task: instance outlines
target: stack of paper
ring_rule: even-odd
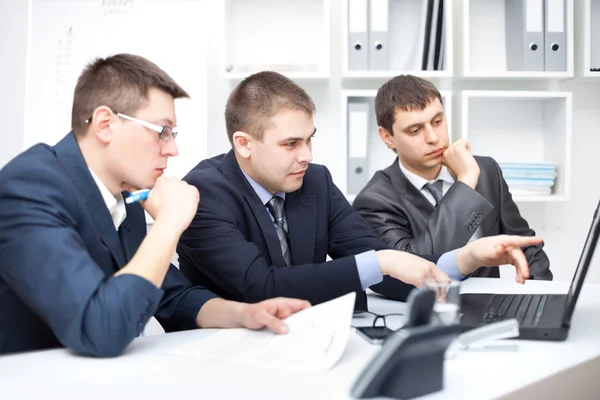
[[[499,164],[510,191],[513,196],[530,196],[551,195],[557,174],[554,164],[550,162],[522,163],[506,162],[500,162]]]
[[[238,363],[303,372],[319,373],[327,371],[339,360],[345,349],[350,333],[356,293],[352,292],[336,299],[301,311],[287,318],[285,322],[289,328],[289,332],[284,335],[276,334],[269,330],[254,331],[246,329],[223,329],[214,334],[181,346],[169,352],[169,354],[195,357],[217,361]]]

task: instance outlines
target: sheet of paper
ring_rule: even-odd
[[[329,370],[341,357],[345,349],[351,329],[351,324],[356,293],[351,293],[307,309],[288,317],[285,321],[289,328],[289,332],[283,336],[267,330],[255,331],[244,329],[223,329],[212,335],[181,346],[168,353],[175,355],[182,355],[228,362],[249,364],[288,370],[319,373]]]

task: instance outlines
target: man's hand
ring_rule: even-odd
[[[445,150],[443,154],[442,162],[458,180],[466,184],[474,189],[477,184],[480,172],[479,166],[471,153],[471,148],[468,142],[464,139],[459,139]]]
[[[189,225],[196,214],[200,197],[198,190],[193,186],[176,178],[168,178],[160,177],[157,180],[146,201],[139,201],[142,206],[152,217],[157,222],[164,226],[172,227],[174,234],[180,235]],[[138,189],[124,185],[124,189],[131,192]]]
[[[288,332],[288,328],[282,320],[295,313],[311,306],[308,301],[280,297],[280,298],[269,299],[255,304],[244,304],[239,318],[240,326],[252,329],[261,329],[266,327],[277,333],[284,334]]]
[[[442,271],[433,263],[425,259],[409,253],[395,250],[381,250],[376,253],[383,275],[388,275],[394,278],[415,286],[420,287],[425,279],[441,282],[449,282],[450,280],[447,274]]]
[[[266,327],[277,333],[284,334],[288,332],[288,328],[282,320],[295,313],[311,306],[309,302],[304,300],[285,298],[282,297],[266,300],[253,304],[234,302],[216,298],[209,301],[201,308],[197,318],[197,323],[200,328],[236,328],[243,327],[251,329],[261,329]]]
[[[176,248],[177,242],[181,234],[189,225],[196,214],[199,200],[199,193],[195,187],[175,178],[159,178],[150,192],[147,200],[140,201],[141,206],[155,219],[154,228],[149,231],[133,257],[125,266],[117,271],[114,275],[130,274],[137,275],[151,282],[158,288],[162,286]],[[138,189],[122,183],[122,188],[130,192]]]
[[[500,235],[499,236],[485,237],[467,244],[457,252],[457,266],[463,275],[469,275],[481,266],[494,266],[506,264],[510,264],[516,267],[516,282],[523,283],[530,276],[528,262],[521,248],[542,243],[542,239],[537,237]]]

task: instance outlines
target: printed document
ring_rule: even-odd
[[[176,355],[182,355],[228,362],[242,363],[295,371],[320,373],[328,370],[341,358],[349,337],[356,293],[352,292],[346,295],[301,311],[285,319],[289,331],[286,335],[276,334],[269,330],[253,331],[245,328],[220,330],[212,335],[181,346],[168,353]]]

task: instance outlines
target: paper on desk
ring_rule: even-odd
[[[246,329],[223,329],[212,335],[181,346],[168,353],[229,362],[242,363],[295,371],[320,373],[329,370],[340,358],[346,346],[351,329],[351,324],[356,294],[353,292],[322,304],[308,308],[289,317],[285,321],[289,328],[289,332],[283,336],[268,330],[254,331]]]

